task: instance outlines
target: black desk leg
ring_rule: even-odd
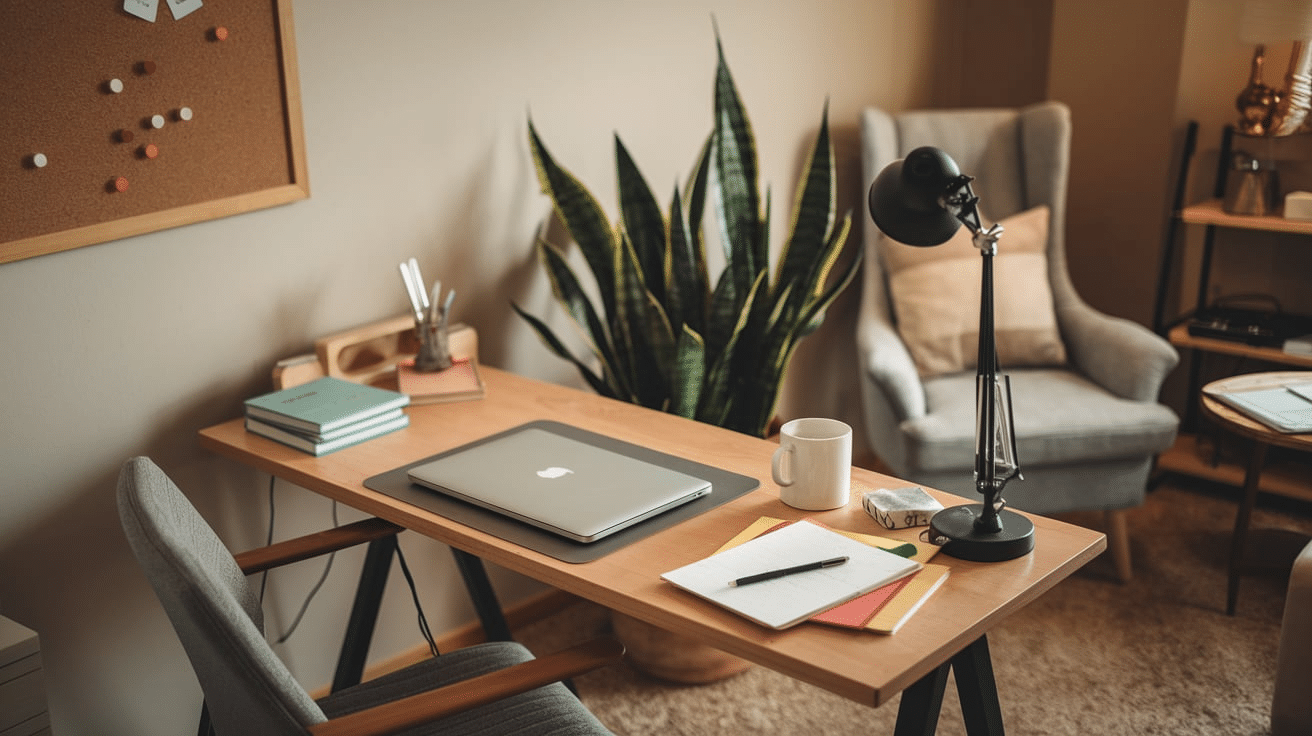
[[[894,732],[895,736],[933,736],[936,730],[951,663],[947,662],[935,669],[908,688],[902,693]]]
[[[481,558],[453,547],[452,552],[488,641],[513,641],[513,637],[491,584]]]
[[[936,730],[949,670],[955,675],[965,725],[969,736],[1003,736],[1004,732],[997,690],[986,639],[982,636],[951,659],[922,678],[902,693],[894,736],[933,736]]]
[[[952,659],[952,664],[967,732],[971,736],[1002,736],[1004,730],[997,688],[986,638],[982,636]]]
[[[360,683],[392,560],[397,548],[397,540],[395,534],[372,541],[369,545],[331,688],[335,692]]]

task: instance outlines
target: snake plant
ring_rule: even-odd
[[[556,298],[582,332],[592,354],[585,359],[574,355],[544,322],[512,304],[552,352],[575,365],[585,380],[600,394],[763,437],[776,410],[785,369],[799,341],[821,325],[826,309],[852,281],[860,263],[860,252],[831,279],[850,228],[850,213],[836,220],[834,155],[827,122],[827,105],[794,200],[791,232],[779,255],[773,277],[769,274],[769,191],[763,201],[759,191],[757,154],[752,128],[732,78],[717,34],[717,64],[714,95],[715,124],[681,193],[676,184],[666,214],[617,134],[615,144],[620,220],[613,226],[595,197],[551,156],[529,119],[529,141],[542,191],[552,198],[555,213],[578,246],[595,282],[599,306],[588,296],[560,246],[539,237],[536,247]],[[726,263],[714,283],[709,277],[701,224],[709,191]]]

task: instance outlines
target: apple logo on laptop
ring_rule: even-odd
[[[563,467],[553,466],[537,471],[539,477],[546,479],[556,479],[575,472]]]

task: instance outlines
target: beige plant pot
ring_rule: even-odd
[[[752,663],[684,636],[672,633],[621,613],[612,611],[612,623],[615,635],[626,647],[626,661],[637,670],[660,679],[682,684],[708,684],[729,678],[750,668]]]

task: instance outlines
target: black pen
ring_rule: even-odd
[[[846,563],[850,559],[846,556],[834,558],[751,575],[737,579],[729,583],[730,587],[735,587],[778,578],[798,573],[833,567]]]

